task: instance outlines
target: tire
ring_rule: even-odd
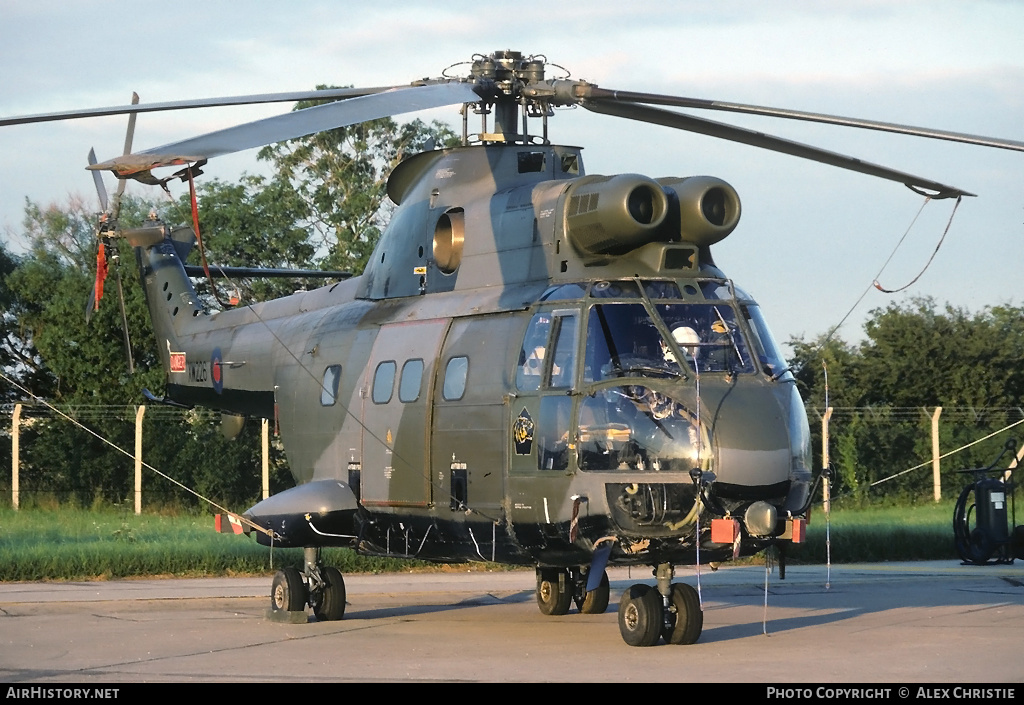
[[[698,594],[692,586],[684,583],[677,583],[672,585],[670,602],[673,624],[671,628],[664,626],[661,634],[668,644],[687,645],[695,643],[701,635],[703,623],[703,615]]]
[[[299,572],[296,568],[289,566],[275,573],[272,584],[271,599],[271,609],[275,611],[286,611],[291,612],[304,611],[307,603],[308,594]]]
[[[984,565],[988,563],[994,549],[988,536],[977,524],[975,516],[976,482],[963,489],[955,505],[953,526],[956,550],[958,555],[964,563],[970,563],[976,565]]]
[[[572,603],[572,583],[567,570],[554,568],[537,568],[536,600],[541,613],[548,615],[563,615],[567,613]]]
[[[635,584],[625,591],[620,601],[618,619],[621,636],[628,645],[643,647],[656,645],[661,637],[663,611],[661,597],[657,590],[643,584]]]
[[[1019,560],[1024,560],[1024,525],[1020,526],[1015,526],[1011,535],[1011,544],[1013,557]]]
[[[584,592],[582,600],[576,600],[577,607],[581,613],[588,614],[603,614],[607,609],[610,597],[610,586],[607,572],[603,572],[602,578],[599,587],[592,591]]]
[[[328,566],[321,569],[321,576],[324,581],[324,586],[313,607],[313,611],[318,621],[337,621],[343,618],[346,606],[346,590],[342,573],[336,567]]]

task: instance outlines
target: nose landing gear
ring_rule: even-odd
[[[698,640],[703,628],[703,614],[698,594],[694,588],[684,583],[670,583],[674,573],[672,565],[666,563],[656,566],[655,573],[658,583],[656,588],[643,584],[635,584],[625,591],[620,601],[618,620],[623,641],[632,646],[654,646],[663,638],[668,644],[692,644]]]

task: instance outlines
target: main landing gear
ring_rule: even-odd
[[[668,644],[691,644],[697,641],[702,631],[703,615],[698,594],[690,585],[681,583],[671,584],[674,573],[672,564],[659,564],[655,570],[657,587],[640,584],[633,585],[624,592],[620,602],[618,617],[620,632],[624,641],[631,646],[654,646],[662,637]]]
[[[610,589],[607,573],[603,573],[599,587],[591,591],[586,590],[588,575],[580,566],[568,568],[536,568],[536,596],[539,609],[545,615],[565,615],[573,602],[583,614],[603,614],[608,606]]]
[[[325,566],[321,560],[319,548],[304,548],[305,564],[302,574],[297,568],[290,566],[276,572],[273,579],[271,594],[271,617],[301,614],[301,619],[305,622],[305,609],[309,605],[318,621],[331,621],[343,619],[346,605],[346,592],[343,577],[340,571],[332,566]]]

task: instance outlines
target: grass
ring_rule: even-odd
[[[135,515],[130,509],[62,507],[14,510],[0,507],[0,581],[83,580],[167,575],[172,576],[266,575],[271,571],[270,550],[247,537],[213,532],[213,516],[184,513]],[[830,520],[831,561],[836,563],[907,560],[957,560],[952,535],[953,501],[866,509],[834,508]],[[324,560],[347,573],[431,569],[431,564],[417,561],[363,557],[348,549],[325,549]],[[816,506],[808,532],[808,541],[789,550],[789,560],[795,563],[823,563],[826,559],[826,520],[821,508]],[[275,567],[303,562],[301,549],[275,549],[273,560]]]
[[[893,506],[863,509],[834,508],[828,521],[820,506],[815,506],[806,543],[792,549],[788,555],[794,561],[806,563],[823,563],[826,559],[826,523],[831,547],[831,560],[838,563],[861,562],[958,559],[954,545],[952,525],[954,501],[930,502],[904,506]]]
[[[212,515],[179,515],[141,514],[114,509],[55,509],[0,509],[0,581],[77,580],[166,575],[172,576],[263,575],[270,573],[270,550],[257,544],[251,537],[215,533]],[[422,567],[423,562],[359,556],[347,549],[325,549],[324,560],[346,572],[388,572]],[[274,549],[274,566],[302,563],[302,549]]]

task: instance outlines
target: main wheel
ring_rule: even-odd
[[[607,572],[603,572],[602,578],[599,587],[592,591],[584,591],[582,599],[576,596],[573,598],[580,612],[586,614],[603,614],[606,610],[608,606],[610,597],[610,586]]]
[[[567,570],[554,568],[537,568],[536,599],[541,612],[546,615],[563,615],[567,613],[572,602],[572,583]]]
[[[346,605],[346,590],[342,574],[338,568],[330,566],[321,569],[321,576],[324,582],[323,588],[319,590],[313,605],[313,611],[318,621],[334,621],[343,619]]]
[[[667,624],[662,627],[662,636],[668,644],[693,644],[698,640],[702,631],[703,621],[703,615],[698,594],[692,586],[684,583],[677,583],[672,585],[670,603],[671,627]]]
[[[625,642],[631,646],[652,646],[658,643],[661,635],[663,612],[661,596],[655,588],[642,584],[635,584],[625,591],[620,601],[618,616],[620,632]]]
[[[275,573],[272,584],[271,599],[271,608],[276,611],[286,611],[291,612],[304,611],[307,601],[307,591],[300,574],[296,568],[289,566]]]

